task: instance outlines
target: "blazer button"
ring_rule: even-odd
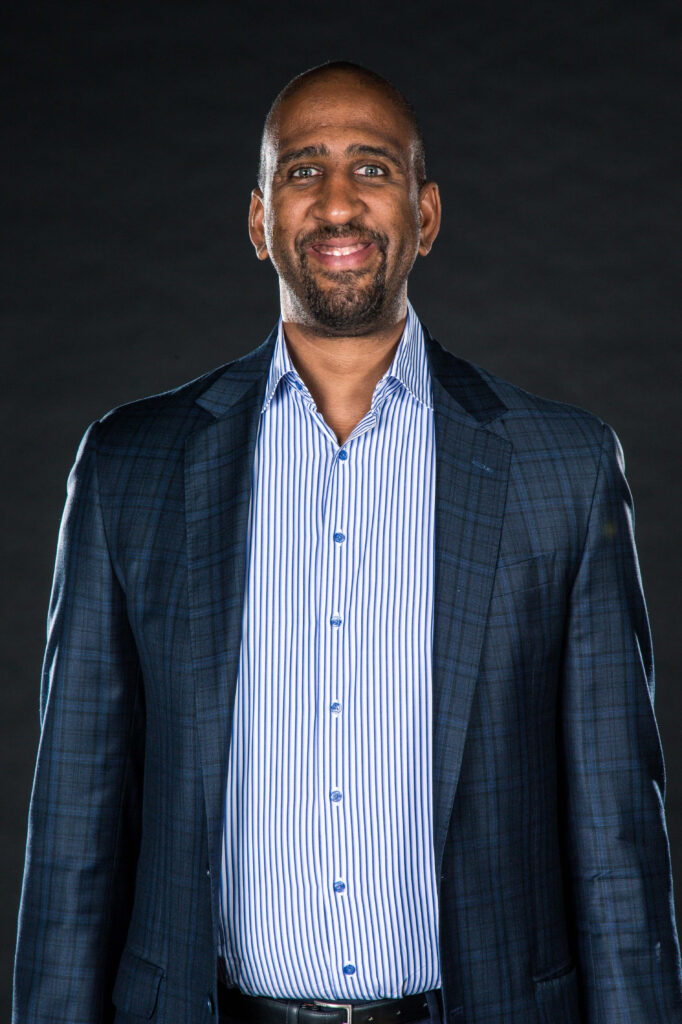
[[[208,993],[206,997],[206,1007],[210,1015],[213,1016],[214,1012],[214,1002],[212,994]]]

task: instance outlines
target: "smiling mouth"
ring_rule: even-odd
[[[314,243],[305,250],[308,255],[312,255],[314,259],[328,268],[335,270],[354,269],[362,266],[378,248],[374,240],[364,240],[352,239],[341,239]]]
[[[367,248],[373,244],[372,242],[357,242],[344,245],[336,245],[319,243],[310,247],[318,254],[341,257],[348,256]]]

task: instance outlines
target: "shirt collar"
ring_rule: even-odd
[[[423,328],[412,306],[408,300],[406,324],[390,367],[376,385],[375,397],[378,389],[383,389],[388,378],[393,378],[400,382],[416,399],[428,408],[432,408],[431,380],[425,348]],[[265,411],[269,405],[281,380],[287,377],[295,387],[307,393],[307,389],[291,360],[286,343],[282,320],[280,316],[277,336],[267,380],[264,399],[261,411]]]

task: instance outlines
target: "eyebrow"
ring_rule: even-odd
[[[401,170],[405,164],[393,150],[383,146],[376,146],[365,144],[353,144],[347,148],[346,153],[348,155],[371,156],[380,157],[385,159],[392,163]]]
[[[400,169],[404,168],[404,163],[394,151],[386,147],[359,143],[348,146],[345,152],[347,156],[372,156],[386,159]],[[277,165],[278,169],[298,160],[319,157],[328,157],[330,152],[327,146],[323,145],[311,145],[301,148],[288,150],[278,158]]]
[[[329,156],[329,151],[327,147],[323,145],[311,145],[302,148],[289,150],[280,156],[277,161],[277,167],[284,166],[299,159],[312,158],[320,156]]]

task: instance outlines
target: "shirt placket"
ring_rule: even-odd
[[[343,754],[348,729],[349,681],[348,623],[352,599],[349,586],[352,570],[348,560],[349,534],[354,525],[348,521],[353,475],[353,459],[358,447],[348,440],[342,448],[336,448],[331,462],[322,513],[319,539],[322,556],[320,560],[319,671],[319,717],[321,813],[324,875],[322,882],[330,921],[331,971],[336,997],[354,996],[353,985],[356,968],[355,951],[352,947],[351,923],[348,918],[349,848],[352,836],[348,834],[349,807],[349,780]]]

